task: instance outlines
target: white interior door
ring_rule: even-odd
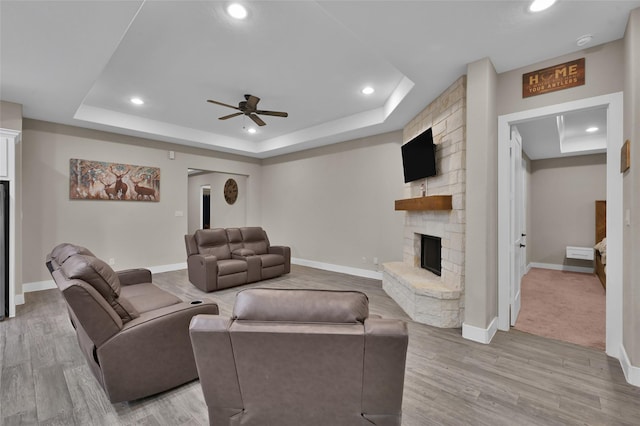
[[[513,126],[511,132],[511,144],[510,155],[511,167],[510,190],[510,202],[511,206],[510,225],[511,244],[510,255],[510,280],[511,284],[510,293],[510,324],[514,326],[520,310],[521,302],[521,281],[524,270],[523,266],[526,257],[525,248],[525,240],[526,236],[524,220],[524,190],[522,147],[522,140],[517,128]]]

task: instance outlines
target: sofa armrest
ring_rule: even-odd
[[[141,268],[136,269],[131,269],[119,271],[116,272],[118,276],[121,285],[125,286],[130,285],[142,283],[152,283],[152,276],[151,272],[147,269]]]
[[[240,249],[233,250],[232,254],[232,258],[237,259],[244,260],[245,257],[251,256],[255,256],[255,251],[248,249],[244,248],[240,248]]]
[[[284,273],[290,273],[291,258],[291,254],[290,247],[286,246],[270,246],[267,253],[274,254],[278,254],[283,256],[285,260],[284,269]]]
[[[197,378],[197,372],[188,330],[192,317],[199,314],[218,314],[218,306],[214,303],[202,303],[194,305],[187,303],[180,303],[141,314],[140,317],[126,323],[121,331],[97,348],[97,356],[104,382],[104,388],[112,402],[125,401],[160,392]]]
[[[229,332],[229,328],[232,323],[231,319],[224,317],[208,315],[198,315],[191,320],[189,331],[204,397],[210,413],[217,413],[223,421],[235,413],[241,412],[243,407],[233,350]]]
[[[365,322],[365,350],[363,384],[362,411],[366,418],[376,419],[375,424],[400,424],[408,337],[407,325],[403,320],[368,318]]]
[[[213,255],[207,255],[195,254],[187,257],[188,275],[189,281],[202,290],[206,292],[209,292],[217,289],[218,270],[217,257]]]

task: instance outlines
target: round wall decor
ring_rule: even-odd
[[[235,180],[230,178],[226,182],[224,186],[224,198],[228,204],[233,204],[236,202],[238,195],[238,186]]]

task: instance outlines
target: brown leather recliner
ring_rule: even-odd
[[[134,400],[167,390],[197,378],[197,371],[191,346],[188,329],[191,318],[198,314],[218,314],[218,306],[214,303],[205,303],[198,301],[187,303],[154,285],[149,269],[138,269],[116,272],[86,248],[66,243],[55,247],[47,257],[47,266],[66,301],[72,324],[76,330],[78,342],[90,368],[111,402]]]
[[[368,317],[368,299],[364,293],[314,290],[248,289],[238,293],[232,318],[204,315],[194,316],[190,326],[191,339],[211,426],[250,425],[307,426],[400,425],[405,366],[408,337],[406,325],[403,321]]]
[[[246,227],[242,228],[231,228],[199,229],[193,234],[185,235],[185,243],[187,254],[188,277],[190,282],[203,291],[208,292],[241,285],[279,276],[290,272],[291,253],[289,247],[283,246],[271,246],[264,230],[260,227]]]

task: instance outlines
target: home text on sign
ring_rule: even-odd
[[[529,73],[523,74],[523,98],[556,91],[578,86],[585,84],[585,57],[577,60],[535,71]]]

